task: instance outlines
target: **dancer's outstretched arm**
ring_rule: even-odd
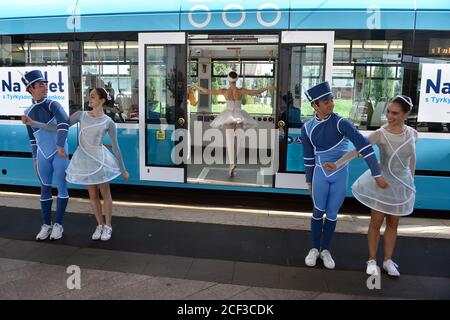
[[[215,95],[224,94],[225,94],[226,90],[227,89],[215,89],[213,90],[202,87],[200,85],[196,84],[192,84],[192,86],[201,92],[205,94]]]
[[[44,123],[33,120],[28,116],[24,114],[21,118],[21,119],[23,123],[34,128],[42,129],[50,131],[57,131],[57,126]],[[70,126],[71,126],[80,121],[81,111],[76,112],[70,116],[69,125]]]
[[[252,89],[240,89],[240,93],[249,95],[258,94],[268,90],[272,90],[276,87],[272,86],[266,86],[268,87],[263,87],[265,88],[250,90]]]
[[[355,149],[349,151],[334,163],[326,163],[323,165],[326,170],[332,171],[336,170],[345,165],[357,157],[360,156],[359,152]],[[370,144],[374,145],[379,143],[380,142],[381,134],[379,131],[376,131],[371,134],[368,137]]]

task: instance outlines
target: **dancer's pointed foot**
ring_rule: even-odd
[[[235,176],[235,172],[236,166],[235,164],[230,164],[229,171],[229,177],[231,177]]]

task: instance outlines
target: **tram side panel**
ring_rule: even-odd
[[[0,184],[27,186],[41,186],[35,172],[33,163],[28,135],[25,125],[19,124],[0,124]],[[138,128],[124,127],[117,129],[119,144],[125,165],[130,175],[130,179],[127,183],[120,177],[116,178],[112,183],[125,183],[137,185],[147,183],[139,181],[139,147]],[[76,126],[72,126],[69,130],[68,138],[69,152],[70,157],[74,153],[78,145],[78,130]],[[110,148],[111,142],[110,136],[106,135],[103,143]],[[84,188],[84,186],[79,185],[69,184],[69,188]]]
[[[417,161],[415,181],[417,190],[415,208],[450,211],[450,203],[448,199],[450,191],[450,139],[419,138],[417,145]],[[33,161],[31,157],[31,150],[25,125],[11,124],[0,124],[0,134],[2,138],[0,142],[0,184],[30,186],[40,186],[39,182],[34,171]],[[125,165],[130,175],[129,182],[124,182],[120,176],[112,183],[123,184],[140,185],[144,186],[189,187],[189,184],[169,183],[156,183],[139,180],[139,149],[138,128],[132,127],[120,127],[118,131],[118,138]],[[368,168],[362,159],[355,159],[350,164],[350,172],[347,196],[352,197],[351,186],[356,179]],[[77,127],[70,127],[68,138],[69,148],[69,154],[73,154],[77,146]],[[280,191],[274,188],[266,188],[262,191],[275,193]],[[69,188],[85,188],[82,186],[69,184]],[[302,167],[300,161],[298,166],[289,169],[296,171]],[[110,144],[109,138],[104,140],[104,144]],[[291,147],[298,147],[294,139]],[[290,155],[297,160],[302,160],[294,155]],[[208,186],[197,186],[197,188],[208,188]],[[298,193],[298,190],[292,190],[292,193]],[[378,156],[378,151],[375,147]]]
[[[25,125],[11,122],[11,124],[0,124],[0,184],[27,186],[41,186],[35,172],[31,151],[31,147],[28,134]],[[71,127],[68,134],[69,154],[71,154],[75,151],[77,138],[77,130],[75,127]]]

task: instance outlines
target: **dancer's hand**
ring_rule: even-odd
[[[129,177],[129,173],[126,171],[125,170],[122,174],[123,179],[126,181],[128,181]]]
[[[374,178],[376,182],[377,186],[383,189],[387,188],[388,186],[389,188],[389,183],[387,181],[383,176],[379,176]]]
[[[67,158],[68,156],[64,149],[65,148],[63,148],[59,146],[57,146],[57,152],[59,156],[63,158]]]
[[[22,123],[26,125],[31,126],[32,124],[32,120],[29,116],[25,115],[22,115],[21,118]]]
[[[312,194],[312,184],[311,183],[307,183],[309,193]]]
[[[335,163],[324,163],[323,166],[326,170],[331,171],[337,170],[336,169],[337,167]]]

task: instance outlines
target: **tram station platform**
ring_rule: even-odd
[[[64,236],[61,240],[37,242],[34,238],[40,227],[39,195],[31,193],[0,191],[0,299],[124,299],[225,300],[400,299],[450,299],[450,219],[401,217],[394,259],[400,266],[401,278],[392,278],[383,273],[380,279],[380,289],[368,289],[365,263],[367,256],[367,241],[366,237],[369,215],[344,212],[340,216],[331,252],[337,265],[333,271],[324,268],[319,258],[317,267],[309,268],[304,265],[304,259],[310,247],[309,233],[310,213],[301,205],[298,210],[279,210],[230,206],[218,206],[157,201],[127,201],[121,196],[115,197],[113,209],[113,236],[108,242],[90,240],[96,224],[86,197],[71,197],[64,222]],[[66,283],[69,276],[66,270],[69,265],[79,266],[81,271],[81,289],[69,290]],[[382,261],[382,246],[378,262]]]

